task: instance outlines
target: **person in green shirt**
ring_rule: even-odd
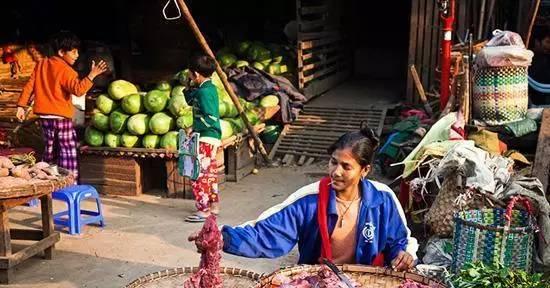
[[[221,144],[221,131],[219,111],[219,100],[216,87],[211,81],[211,77],[215,70],[216,66],[215,60],[208,56],[204,55],[200,55],[192,58],[189,67],[189,77],[193,88],[185,93],[185,99],[193,106],[193,123],[192,132],[199,134],[199,152],[200,172],[197,180],[192,183],[193,191],[195,198],[197,211],[185,219],[188,222],[203,222],[211,214],[217,215],[220,209],[219,204],[219,192],[217,180],[217,172],[216,153]]]

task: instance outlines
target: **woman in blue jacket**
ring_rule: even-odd
[[[416,239],[411,237],[403,211],[393,191],[386,185],[367,179],[378,141],[372,130],[363,126],[360,131],[347,133],[339,138],[328,150],[331,157],[329,164],[329,177],[300,189],[288,197],[284,202],[273,207],[262,213],[258,219],[243,224],[237,227],[223,226],[222,231],[224,246],[224,252],[236,255],[253,258],[273,258],[285,255],[297,244],[299,249],[299,264],[318,264],[320,258],[328,258],[339,264],[361,264],[383,266],[391,266],[397,270],[406,270],[414,266],[418,245]],[[192,234],[188,240],[196,242],[198,250],[202,250],[196,234]]]

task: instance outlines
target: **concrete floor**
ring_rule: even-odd
[[[183,221],[184,217],[193,211],[193,201],[180,199],[166,199],[151,194],[138,197],[102,198],[107,227],[103,229],[91,226],[85,227],[85,233],[79,236],[72,236],[63,232],[53,260],[47,261],[37,256],[16,267],[14,284],[4,287],[54,287],[58,288],[81,287],[122,287],[133,280],[146,274],[174,267],[197,266],[200,260],[192,244],[186,241],[188,235],[201,228],[201,224],[190,224]],[[262,169],[259,174],[249,176],[238,183],[228,183],[221,195],[222,212],[218,224],[238,224],[257,217],[262,211],[282,201],[299,187],[317,180],[323,168],[319,166]],[[237,267],[252,270],[260,273],[274,271],[282,265],[291,265],[297,262],[296,252],[288,256],[273,260],[263,259],[247,259],[224,254],[222,265],[229,267]],[[40,227],[40,212],[38,207],[16,207],[10,215],[12,226]],[[63,209],[64,203],[54,201],[54,212]],[[92,207],[91,203],[86,203],[86,207]]]
[[[397,81],[387,80],[369,80],[351,79],[331,89],[325,93],[311,100],[308,105],[331,107],[341,107],[364,108],[372,106],[389,106],[405,99],[404,95],[400,94],[399,89],[396,85]]]

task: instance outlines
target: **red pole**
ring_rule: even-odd
[[[443,38],[441,46],[441,56],[440,60],[441,66],[440,93],[440,110],[443,111],[447,104],[449,98],[450,92],[450,78],[451,56],[452,33],[453,29],[455,8],[455,0],[448,0],[448,9],[442,10],[440,14],[443,27]]]

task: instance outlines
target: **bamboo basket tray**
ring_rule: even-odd
[[[27,184],[5,187],[0,185],[0,200],[38,196],[51,193],[58,190],[68,186],[74,184],[74,178],[72,174],[67,170],[62,168],[58,168],[60,173],[62,176],[56,179],[48,180],[30,180]]]
[[[446,286],[435,280],[414,273],[406,272],[399,272],[384,268],[361,265],[335,265],[348,276],[364,287],[373,288],[392,288],[399,287],[404,280],[409,279],[432,288],[445,288]],[[300,265],[288,268],[285,268],[263,277],[262,278],[256,288],[268,288],[272,287],[273,278],[279,275],[290,277],[305,272],[316,274],[321,267],[321,265]]]
[[[124,287],[126,288],[178,288],[183,287],[183,283],[194,273],[198,271],[198,267],[187,267],[183,268],[175,268],[146,275],[137,279]],[[251,271],[235,268],[227,268],[224,267],[220,268],[223,280],[223,288],[236,288],[240,287],[245,288],[251,287],[252,288],[257,284],[261,276],[260,274]]]

